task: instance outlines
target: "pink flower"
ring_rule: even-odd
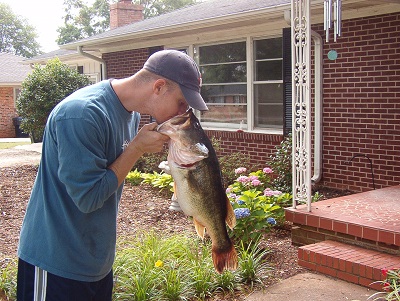
[[[264,191],[264,196],[277,196],[282,194],[282,192],[277,190],[271,190],[270,188],[266,188]]]
[[[240,167],[236,169],[235,170],[235,174],[242,174],[246,172],[248,170],[244,167]]]
[[[226,194],[229,194],[232,190],[231,186],[230,188],[229,186],[226,190]]]
[[[259,179],[255,179],[250,183],[254,186],[257,186],[261,185],[261,181],[257,180]]]
[[[252,175],[253,176],[249,176],[249,181],[251,181],[258,180],[258,176]]]
[[[273,192],[270,188],[266,188],[264,191],[264,196],[273,196]]]
[[[249,182],[249,178],[246,176],[239,176],[237,179],[237,181],[243,184],[245,184]]]
[[[266,166],[263,170],[264,173],[269,174],[269,173],[273,173],[273,170],[271,168],[267,167]]]

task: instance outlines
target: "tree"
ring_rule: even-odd
[[[36,39],[38,37],[33,26],[29,25],[26,19],[14,14],[10,6],[0,2],[0,52],[7,52],[28,58],[35,56],[41,53],[40,50],[40,46]]]
[[[88,77],[80,74],[75,70],[71,69],[68,65],[63,63],[57,58],[49,60],[44,67],[36,64],[33,70],[22,83],[22,89],[16,104],[19,116],[22,117],[21,128],[27,133],[32,133],[35,142],[41,141],[47,119],[52,109],[63,99],[80,88],[88,85],[89,81]]]
[[[109,29],[109,6],[112,0],[95,0],[92,6],[88,6],[83,0],[64,0],[64,9],[65,13],[64,20],[64,26],[60,26],[57,30],[59,34],[56,42],[60,45],[85,38],[101,33]]]
[[[143,5],[144,9],[144,18],[149,18],[164,14],[183,7],[189,5],[194,4],[200,2],[199,0],[133,0],[134,3]]]
[[[57,31],[59,35],[56,42],[60,45],[89,37],[93,35],[101,33],[109,29],[110,16],[109,15],[109,8],[110,4],[115,2],[118,0],[96,0],[92,6],[88,6],[83,0],[64,0],[64,9],[65,13],[64,20],[64,26],[59,27]],[[143,5],[144,18],[148,18],[160,15],[169,12],[187,5],[193,4],[199,2],[199,0],[133,0],[133,3]]]

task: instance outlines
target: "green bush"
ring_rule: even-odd
[[[22,89],[16,104],[19,116],[22,117],[21,127],[25,133],[29,133],[33,136],[34,142],[38,142],[42,140],[44,130],[47,119],[53,108],[63,99],[75,91],[89,84],[89,79],[85,76],[72,69],[67,65],[63,63],[57,58],[49,60],[45,67],[36,64],[33,70],[22,83]]]
[[[247,169],[243,167],[239,167],[234,171],[237,177],[234,183],[229,186],[226,191],[235,213],[236,219],[236,225],[230,234],[234,241],[242,243],[246,246],[254,241],[258,240],[273,227],[284,225],[284,208],[290,206],[292,197],[289,193],[284,193],[274,188],[273,183],[273,170],[267,167],[262,170],[251,172],[246,176]]]
[[[141,158],[139,158],[133,167],[132,170],[138,170],[142,172],[143,173],[151,173],[155,171],[160,170],[158,167],[161,162],[167,160],[167,150],[165,150],[165,151],[157,153],[148,153],[144,154]]]
[[[202,241],[192,236],[184,235],[161,236],[151,231],[143,234],[140,233],[135,237],[120,242],[114,265],[115,284],[114,289],[114,300],[203,300],[217,292],[233,293],[245,285],[262,284],[265,273],[269,268],[265,258],[269,250],[260,248],[259,244],[255,242],[252,248],[244,248],[243,245],[237,247],[239,266],[236,271],[226,271],[222,274],[216,273],[212,262],[211,249],[211,244],[209,240]]]
[[[222,274],[218,274],[215,270],[212,262],[211,243],[209,239],[202,241],[193,235],[185,233],[166,236],[165,234],[148,231],[139,232],[133,237],[118,240],[116,256],[113,269],[115,279],[114,286],[113,300],[165,300],[169,301],[182,300],[203,300],[215,293],[234,294],[236,290],[241,289],[253,288],[254,284],[263,284],[264,277],[268,277],[266,273],[270,268],[266,259],[266,255],[271,250],[262,248],[256,241],[251,248],[246,248],[242,245],[236,246],[238,255],[238,269],[234,271],[226,271]],[[8,301],[16,300],[17,258],[1,262],[0,285],[0,294],[3,289]]]
[[[5,258],[1,260],[0,261],[0,300],[1,298],[1,294],[2,290],[5,296],[6,296],[7,300],[16,300],[16,293],[17,271],[17,258],[9,259],[11,258]]]
[[[276,176],[273,182],[273,186],[277,189],[283,191],[291,193],[292,191],[292,136],[290,133],[281,143],[276,149],[276,153],[270,157],[271,161],[268,163],[273,170]]]

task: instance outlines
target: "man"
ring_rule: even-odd
[[[201,77],[196,63],[186,54],[172,50],[163,50],[152,55],[139,72],[128,78],[103,81],[76,91],[58,104],[49,115],[44,134],[41,163],[28,205],[20,235],[17,292],[17,301],[37,300],[62,301],[111,300],[113,283],[112,266],[114,260],[116,237],[116,218],[124,179],[135,163],[144,153],[160,151],[168,138],[154,130],[158,124],[186,111],[189,106],[199,110],[208,110],[200,94]],[[138,132],[140,114],[150,114],[158,122],[146,125]]]

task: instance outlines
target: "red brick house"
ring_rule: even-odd
[[[24,58],[8,53],[0,53],[0,138],[8,138],[16,136],[15,129],[13,122],[13,118],[17,117],[17,114],[15,104],[18,94],[21,88],[21,84],[30,71],[32,70],[29,65],[24,65],[21,63]]]
[[[164,15],[132,23],[124,16],[116,17],[119,13],[132,15],[139,19],[140,7],[123,0],[111,6],[111,22],[121,22],[111,26],[111,30],[95,36],[64,45],[63,49],[76,50],[82,53],[97,51],[104,70],[103,78],[119,78],[131,75],[140,69],[149,55],[159,49],[177,49],[185,51],[197,61],[203,74],[202,93],[211,111],[197,114],[208,134],[222,139],[222,154],[237,151],[250,153],[253,162],[264,166],[276,147],[291,129],[291,76],[287,70],[291,70],[289,22],[287,16],[291,6],[290,0],[211,0],[183,8]],[[313,128],[316,135],[312,141],[321,141],[320,148],[315,149],[313,155],[317,169],[316,181],[333,188],[362,191],[379,188],[400,184],[400,5],[398,1],[342,0],[342,32],[335,43],[331,37],[327,42],[323,24],[323,1],[311,1],[312,28],[315,39],[313,46],[313,83],[321,87],[321,111],[317,110]],[[321,61],[315,59],[317,51],[321,51]],[[315,103],[316,95],[313,88],[311,100]],[[143,123],[150,120],[150,116],[143,116]]]

